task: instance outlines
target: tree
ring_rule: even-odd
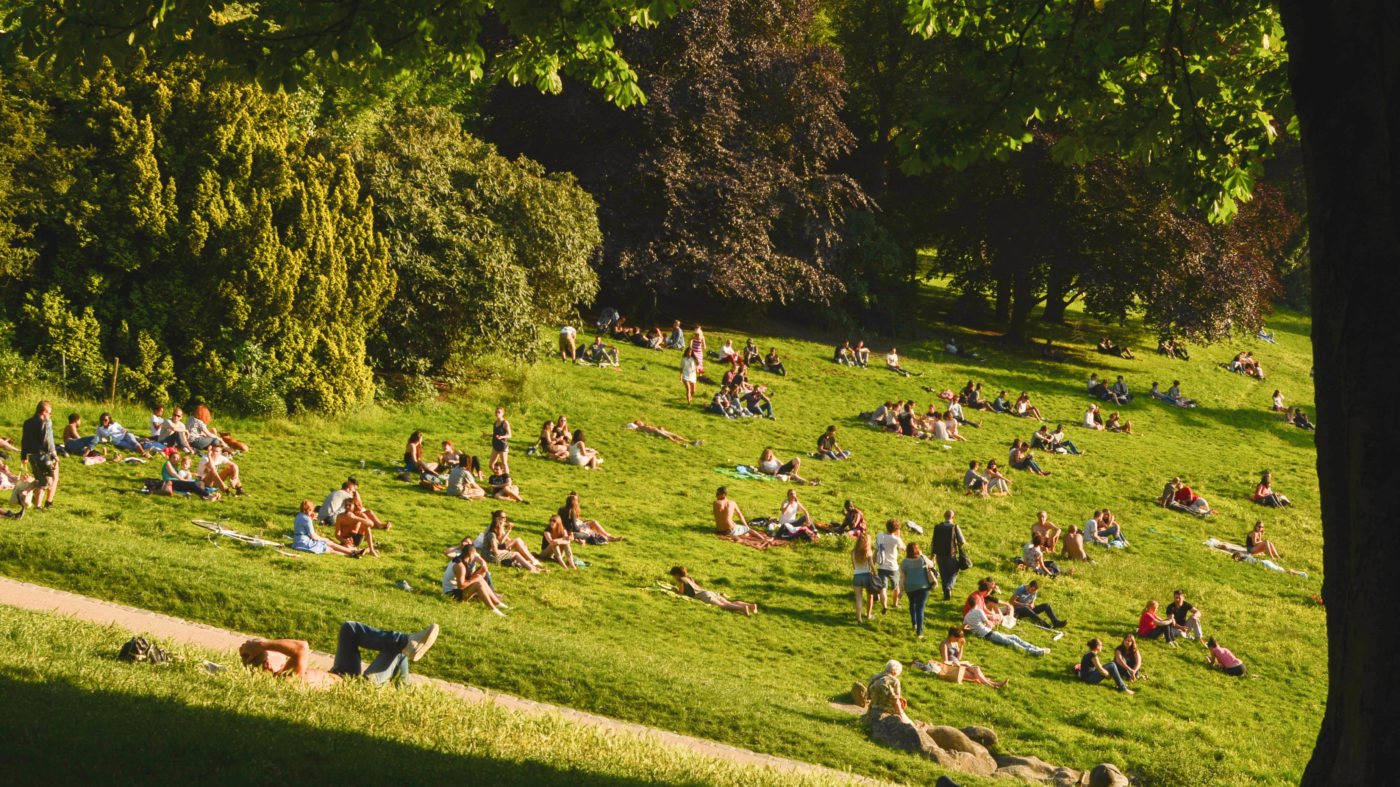
[[[214,82],[225,76],[253,77],[268,89],[302,87],[328,77],[352,84],[389,77],[429,63],[449,63],[463,79],[480,80],[486,74],[557,93],[565,73],[589,82],[609,100],[624,106],[643,100],[634,73],[618,53],[613,36],[618,29],[652,25],[678,12],[684,0],[617,0],[601,4],[568,0],[491,0],[444,2],[353,3],[340,0],[264,0],[252,4],[227,1],[163,0],[158,4],[137,0],[85,3],[44,0],[17,5],[0,28],[0,52],[21,56],[61,72],[76,71],[91,76],[109,62],[121,68],[152,55],[166,63],[192,56],[203,59]],[[481,40],[487,28],[503,43],[489,58]]]
[[[503,90],[486,111],[496,119],[488,132],[505,150],[522,152],[553,169],[571,171],[597,200],[604,241],[598,267],[605,291],[650,301],[682,293],[747,303],[827,302],[841,287],[829,270],[840,251],[844,211],[866,203],[855,181],[828,171],[828,164],[852,142],[837,113],[841,104],[840,59],[832,48],[812,43],[815,5],[811,0],[700,0],[693,8],[651,30],[630,31],[618,39],[618,48],[636,69],[649,102],[625,112],[577,89],[559,97],[542,97],[532,91]]]
[[[590,304],[597,291],[597,277],[588,264],[600,239],[594,201],[567,175],[546,175],[541,166],[524,158],[509,162],[487,144],[464,133],[457,121],[441,110],[404,110],[389,120],[371,145],[357,153],[357,167],[375,206],[376,225],[387,242],[391,268],[397,274],[398,288],[371,348],[384,369],[420,374],[441,371],[449,361],[473,351],[492,350],[516,358],[532,356],[538,346],[537,326],[567,319],[578,303]]]

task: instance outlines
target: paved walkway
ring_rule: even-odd
[[[29,610],[62,614],[87,622],[117,626],[161,640],[180,642],[220,651],[233,651],[251,636],[149,611],[0,577],[0,603]],[[850,782],[877,784],[872,780],[831,769],[615,719],[427,677],[415,675],[413,681],[433,685],[467,702],[490,702],[502,707],[525,713],[557,715],[575,723],[597,726],[621,733],[639,736],[667,747],[685,749],[704,755],[747,765],[766,766],[786,771],[813,774]],[[314,651],[311,666],[328,670],[334,660],[330,654]]]

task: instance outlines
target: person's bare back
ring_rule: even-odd
[[[733,529],[735,515],[739,510],[736,502],[726,497],[715,500],[713,508],[717,534],[729,535]]]

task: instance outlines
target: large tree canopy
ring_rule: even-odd
[[[610,100],[624,106],[642,100],[635,76],[614,45],[613,32],[624,27],[651,25],[678,12],[685,0],[610,0],[604,3],[569,0],[510,0],[362,2],[339,0],[263,0],[253,3],[219,0],[107,0],[81,3],[62,0],[40,0],[21,4],[4,22],[0,51],[22,55],[45,66],[95,73],[106,60],[122,66],[143,49],[166,61],[196,55],[209,62],[213,79],[223,70],[254,76],[266,87],[300,87],[312,76],[343,76],[357,81],[399,72],[431,62],[448,62],[467,79],[480,80],[488,71],[515,84],[530,84],[546,92],[559,92],[565,73],[592,83]],[[483,41],[489,36],[496,45],[489,56]]]

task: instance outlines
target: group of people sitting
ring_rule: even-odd
[[[871,352],[865,345],[863,341],[857,341],[854,348],[848,340],[835,347],[833,358],[834,363],[867,369]],[[923,372],[916,373],[903,367],[896,347],[892,346],[885,356],[885,368],[906,377],[913,376],[923,377]]]
[[[1132,422],[1122,419],[1118,411],[1113,411],[1105,421],[1103,417],[1099,403],[1092,403],[1084,413],[1082,425],[1087,428],[1095,430],[1127,434],[1133,434]]]
[[[1179,380],[1174,380],[1172,385],[1165,394],[1160,390],[1158,382],[1153,382],[1149,393],[1152,398],[1183,408],[1194,408],[1198,404],[1193,400],[1183,397],[1181,393]]]
[[[596,469],[604,462],[598,451],[586,445],[586,435],[582,429],[575,429],[571,431],[566,416],[561,414],[557,419],[543,422],[538,440],[527,452],[588,469]]]
[[[1140,616],[1136,632],[1124,636],[1121,645],[1115,648],[1113,659],[1106,663],[1101,659],[1102,641],[1096,638],[1088,642],[1087,651],[1073,670],[1081,681],[1093,685],[1111,678],[1119,691],[1130,694],[1134,693],[1128,684],[1145,679],[1142,654],[1138,647],[1138,640],[1164,639],[1175,648],[1177,639],[1188,638],[1205,645],[1207,666],[1218,667],[1228,675],[1238,677],[1247,675],[1247,669],[1241,660],[1211,637],[1206,637],[1202,630],[1202,611],[1186,600],[1184,591],[1176,590],[1173,594],[1173,601],[1165,610],[1165,616],[1158,614],[1158,601],[1149,600]]]
[[[1087,389],[1090,396],[1103,401],[1109,401],[1119,405],[1126,404],[1131,401],[1133,397],[1122,375],[1118,375],[1116,382],[1110,386],[1100,381],[1097,373],[1091,373],[1087,383]]]
[[[1230,371],[1257,378],[1261,381],[1265,379],[1261,366],[1258,361],[1254,359],[1252,352],[1242,351],[1235,356],[1231,361],[1229,365]]]
[[[968,440],[957,431],[960,424],[980,428],[982,422],[973,422],[964,417],[962,405],[955,401],[949,403],[946,410],[939,411],[936,404],[931,403],[926,413],[918,415],[914,400],[902,401],[887,401],[873,411],[859,414],[869,426],[903,436],[952,442]]]
[[[511,434],[502,410],[498,408],[498,424],[493,433],[502,436],[492,438],[492,451],[485,468],[478,456],[457,450],[451,440],[444,440],[436,461],[429,461],[424,454],[424,433],[418,429],[410,435],[404,451],[402,480],[410,480],[415,473],[426,490],[446,492],[447,496],[473,500],[489,497],[525,503],[510,471],[508,464],[508,440]]]
[[[1172,338],[1162,338],[1158,340],[1157,353],[1175,359],[1185,360],[1189,361],[1189,353],[1185,346],[1176,343]]]

